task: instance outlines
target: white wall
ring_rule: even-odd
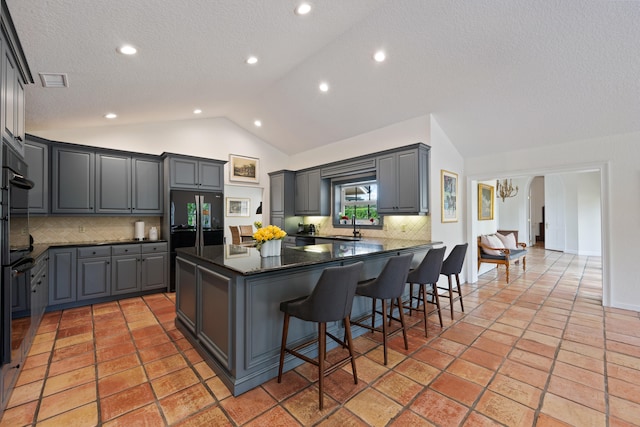
[[[640,240],[640,191],[637,191],[640,178],[640,132],[621,135],[616,135],[549,146],[543,146],[515,152],[500,153],[492,155],[465,159],[465,167],[469,181],[500,175],[543,175],[547,173],[562,171],[566,172],[597,169],[601,171],[602,235],[602,248],[604,305],[640,311],[640,265],[637,261],[637,247]]]
[[[499,219],[497,229],[502,230],[518,230],[518,241],[527,243],[529,241],[528,218],[529,213],[527,188],[532,178],[508,178],[514,187],[518,186],[518,193],[513,197],[503,199],[497,197],[497,185],[496,188],[496,211]]]
[[[464,160],[456,148],[444,132],[435,118],[431,116],[430,122],[431,138],[430,203],[431,207],[431,236],[433,241],[441,241],[447,246],[446,257],[455,245],[466,243],[466,190],[464,176]],[[441,210],[442,196],[441,169],[458,174],[458,192],[457,197],[458,221],[443,223]],[[463,284],[466,280],[466,269],[464,266],[460,278]],[[468,266],[471,252],[468,248],[465,262]],[[442,285],[448,281],[443,276],[438,283]]]

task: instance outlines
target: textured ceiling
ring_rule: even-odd
[[[193,108],[201,108],[205,117],[226,117],[285,152],[293,154],[414,117],[432,113],[464,157],[640,130],[640,1],[541,0],[314,0],[312,13],[302,18],[293,13],[297,0],[190,0],[184,3],[173,0],[6,0],[36,82],[27,87],[27,130],[34,133],[46,129],[103,126],[194,118]],[[66,89],[42,88],[38,72],[68,72],[70,87]],[[136,57],[123,57],[114,50],[125,41],[140,49]],[[387,62],[378,65],[370,57],[379,47],[387,50]],[[250,67],[243,62],[250,53],[259,57],[260,63]],[[318,92],[319,81],[327,80],[332,88],[327,94]],[[120,115],[109,123],[102,116],[112,110]],[[262,129],[252,126],[257,117],[263,121]]]

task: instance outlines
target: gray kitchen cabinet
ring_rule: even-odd
[[[196,325],[197,297],[196,264],[189,261],[178,256],[176,260],[176,315],[193,334],[196,334]]]
[[[64,146],[52,146],[52,186],[51,191],[52,213],[60,213],[67,214],[76,213],[85,214],[94,212],[95,188],[94,184],[95,176],[95,152],[86,150],[81,150]]]
[[[169,162],[170,188],[197,189],[207,191],[223,191],[224,187],[224,161],[220,161],[201,159],[172,155],[168,157]]]
[[[50,282],[49,283],[49,305],[54,305],[75,302],[77,293],[76,278],[77,252],[75,247],[70,248],[65,248],[49,249],[49,261],[48,265]]]
[[[18,68],[18,63],[11,49],[4,39],[3,34],[2,53],[2,113],[3,118],[2,135],[4,141],[11,145],[18,153],[24,155],[24,83]]]
[[[163,214],[163,165],[161,160],[143,157],[132,157],[131,161],[132,173],[132,214],[155,215]]]
[[[49,211],[49,145],[39,142],[30,136],[25,140],[25,159],[29,169],[28,178],[34,182],[34,187],[28,192],[29,202],[29,214],[47,214]]]
[[[34,336],[37,330],[48,303],[48,253],[46,252],[37,259],[31,275],[31,335]]]
[[[426,146],[422,145],[415,148],[401,151],[385,153],[377,158],[378,206],[378,213],[383,214],[427,214],[429,210],[429,186],[428,159],[429,151]]]
[[[117,154],[96,152],[96,213],[156,215],[162,213],[162,195],[163,191],[162,172],[162,163],[158,160],[142,157],[134,157],[124,154]]]
[[[118,245],[112,247],[111,272],[112,281],[111,282],[111,295],[117,295],[130,293],[140,291],[140,276],[141,252],[139,243],[132,245]]]
[[[96,213],[108,213],[115,214],[131,212],[131,156],[102,153],[96,153],[95,160],[96,164],[95,168],[96,176]]]
[[[153,253],[143,253],[141,257],[141,288],[143,291],[155,289],[160,289],[167,288],[168,283],[167,266],[168,254],[165,249],[165,252]]]
[[[299,218],[295,217],[295,203],[294,199],[295,179],[295,172],[287,170],[276,171],[269,173],[270,179],[270,223],[279,227],[288,233],[292,234],[297,231],[297,223]]]
[[[297,172],[295,178],[295,215],[307,215],[324,216],[329,215],[329,211],[330,207],[329,202],[330,185],[329,181],[321,178],[321,169],[315,169],[307,171]]]
[[[109,246],[96,246],[94,247],[86,247],[78,249],[77,267],[77,301],[109,296],[111,291],[111,255]]]

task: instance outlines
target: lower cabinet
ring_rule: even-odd
[[[49,305],[57,305],[75,302],[77,293],[76,279],[77,251],[75,247],[69,248],[49,249]]]
[[[109,246],[100,246],[96,247],[78,248],[77,275],[77,301],[109,296],[111,288],[111,255]]]
[[[143,246],[143,253],[141,257],[141,290],[145,291],[148,290],[167,288],[167,271],[166,271],[168,256],[168,252],[156,253],[144,253],[145,249]]]
[[[49,277],[48,306],[78,306],[94,302],[100,298],[132,295],[138,292],[166,289],[168,284],[168,244],[164,242],[142,243],[49,249],[49,264],[48,271]]]
[[[140,244],[133,245],[112,246],[112,268],[111,291],[111,295],[119,295],[140,291]]]

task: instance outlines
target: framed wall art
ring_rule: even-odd
[[[445,170],[441,170],[441,222],[445,223],[450,222],[458,222],[457,209],[458,181],[458,174]]]
[[[492,186],[484,184],[478,184],[478,220],[494,220],[494,210],[495,188]]]
[[[230,153],[229,170],[230,175],[229,180],[234,181],[254,183],[259,183],[259,159],[231,154]]]
[[[236,198],[226,197],[226,217],[250,217],[250,199],[246,198]]]

